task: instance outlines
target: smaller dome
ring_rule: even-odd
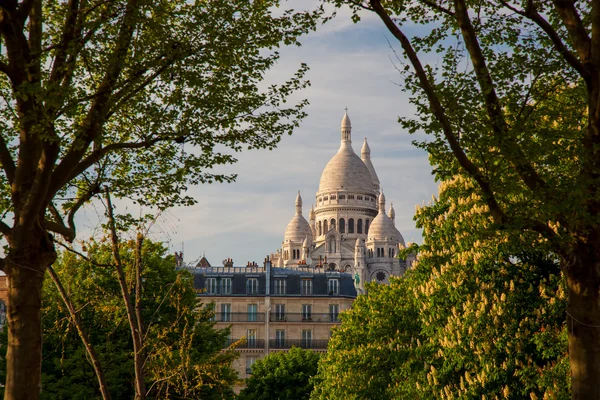
[[[379,196],[379,212],[375,219],[374,218],[369,228],[368,238],[376,240],[391,240],[399,243],[402,237],[390,218],[385,212],[385,197],[382,190]]]
[[[306,238],[308,241],[308,243],[312,243],[312,231],[308,222],[302,215],[302,199],[299,190],[295,203],[296,213],[295,215],[288,224],[284,236],[284,242],[288,240],[294,242],[303,242]]]
[[[316,219],[315,210],[314,212],[314,207],[315,206],[311,205],[311,209],[309,213],[309,220],[311,220],[311,221]]]

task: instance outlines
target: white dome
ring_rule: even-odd
[[[397,242],[399,242],[402,237],[391,219],[385,212],[385,197],[382,191],[379,197],[379,213],[371,223],[368,234],[368,239],[379,240],[391,240]]]
[[[373,193],[374,191],[371,174],[363,162],[354,152],[351,145],[343,143],[338,152],[328,163],[322,173],[319,186],[319,191],[331,191],[342,190],[369,193]]]
[[[312,243],[312,231],[308,223],[305,218],[301,215],[295,215],[288,224],[286,228],[284,237],[284,241],[303,242],[308,236],[308,243]]]
[[[351,145],[351,127],[350,120],[346,112],[341,123],[342,136],[340,148],[337,153],[328,163],[322,173],[319,186],[319,192],[326,191],[330,191],[334,192],[339,190],[373,194],[374,191],[371,174],[363,161],[355,153]]]
[[[295,203],[296,213],[295,215],[288,224],[284,236],[284,241],[301,242],[307,241],[308,243],[312,243],[312,230],[309,224],[306,219],[302,215],[302,199],[299,192],[298,192]]]

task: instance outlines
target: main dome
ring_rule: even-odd
[[[349,118],[346,112],[343,118],[341,127],[342,131],[342,138],[340,147],[338,151],[328,163],[322,173],[319,186],[319,192],[342,190],[363,193],[368,193],[375,194],[374,189],[373,182],[370,171],[362,160],[354,151],[351,145],[350,132],[351,127]]]

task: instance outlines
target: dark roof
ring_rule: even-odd
[[[270,273],[270,296],[276,297],[295,296],[307,296],[302,294],[302,279],[312,279],[312,294],[308,297],[342,297],[355,298],[357,294],[351,274],[333,271],[326,271],[321,268],[312,268],[312,267],[293,269],[272,267]],[[267,276],[265,268],[254,266],[246,267],[223,267],[201,268],[183,268],[194,275],[194,286],[200,296],[226,295],[237,296],[265,296]],[[275,280],[285,279],[286,294],[275,294]],[[205,292],[207,278],[216,279],[216,293],[210,294]],[[247,279],[256,279],[258,283],[258,292],[253,294],[248,294]],[[329,293],[329,279],[337,279],[339,284],[338,294]],[[222,293],[223,287],[221,282],[225,279],[231,279],[231,293]]]

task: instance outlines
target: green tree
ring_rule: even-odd
[[[440,185],[440,197],[430,205],[419,209],[416,218],[425,235],[424,245],[410,248],[419,252],[417,265],[403,277],[393,280],[389,286],[371,285],[367,296],[360,296],[349,311],[343,315],[342,324],[331,339],[327,354],[319,365],[318,384],[313,394],[314,399],[339,398],[359,399],[366,398],[390,399],[403,398],[538,398],[566,399],[569,395],[569,369],[565,318],[566,296],[557,261],[547,252],[526,246],[533,239],[527,235],[515,236],[493,230],[484,203],[469,180],[457,177]]]
[[[8,218],[0,222],[0,233],[9,245],[0,265],[9,277],[6,399],[36,399],[40,390],[42,349],[41,296],[45,269],[57,259],[52,233],[73,241],[76,235],[75,214],[106,185],[116,197],[127,197],[139,203],[163,207],[175,204],[191,204],[195,201],[184,193],[189,184],[234,180],[234,176],[212,173],[209,167],[236,162],[228,150],[274,148],[283,134],[290,133],[304,115],[304,101],[286,108],[284,104],[289,94],[305,86],[305,65],[287,81],[259,89],[259,84],[278,57],[275,47],[297,43],[298,36],[314,28],[319,12],[313,13],[274,10],[280,2],[273,0],[251,2],[228,0],[209,1],[83,0],[1,0],[0,9],[0,166],[1,213]]]
[[[238,397],[239,400],[269,400],[274,399],[285,400],[308,399],[313,388],[311,379],[316,373],[320,355],[312,351],[294,347],[287,352],[274,352],[253,364],[251,377],[246,380],[246,388],[241,391]]]
[[[237,374],[231,367],[231,362],[237,355],[232,351],[222,351],[227,342],[228,330],[215,330],[211,319],[213,312],[209,305],[198,306],[193,285],[193,278],[188,272],[175,270],[173,256],[166,256],[164,245],[146,240],[142,250],[143,269],[142,312],[147,329],[145,336],[145,375],[149,399],[188,398],[219,399],[233,397],[232,387],[237,381]],[[86,252],[92,264],[71,253],[62,252],[54,266],[73,303],[79,306],[79,315],[88,332],[104,370],[108,387],[113,398],[133,398],[135,394],[132,338],[116,272],[112,266],[111,248],[107,242],[90,241],[86,245]],[[84,348],[69,318],[69,312],[49,280],[45,285],[43,316],[44,327],[43,392],[41,397],[45,399],[86,398],[99,398],[100,394],[97,380]],[[120,251],[129,286],[133,286],[136,239],[121,244]]]
[[[421,130],[431,135],[429,140],[420,145],[428,150],[438,179],[446,180],[460,174],[473,182],[493,223],[489,228],[529,237],[526,247],[538,247],[557,258],[566,283],[569,348],[573,398],[600,398],[600,238],[600,83],[599,0],[581,2],[556,0],[547,2],[496,0],[482,2],[467,0],[370,0],[363,2],[348,1],[356,11],[363,8],[374,12],[401,46],[408,62],[404,67],[406,89],[412,93],[412,101],[417,107],[417,117],[401,121],[411,131]],[[426,53],[439,53],[439,67],[423,64]],[[332,0],[336,4],[347,3],[342,0]]]

